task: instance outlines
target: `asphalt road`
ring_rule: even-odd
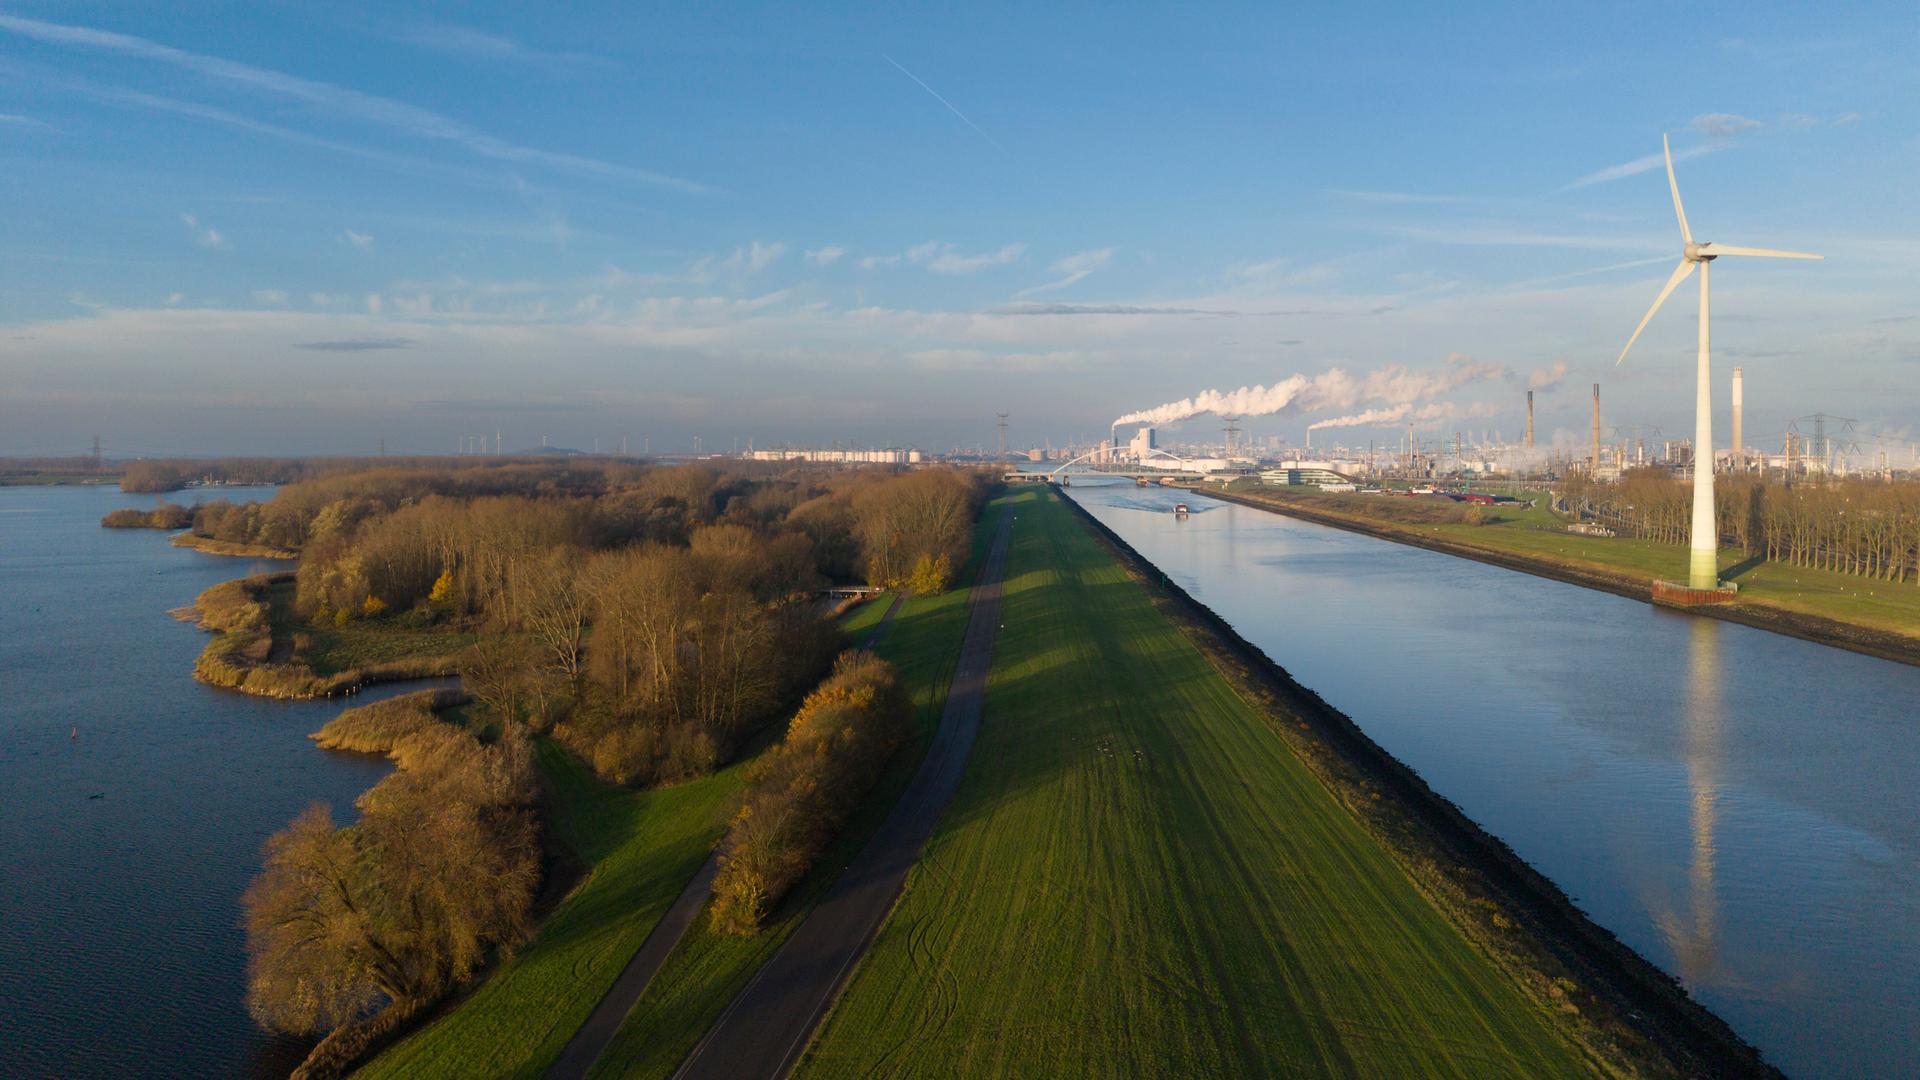
[[[717,869],[717,851],[705,861],[696,874],[651,932],[579,1030],[573,1036],[545,1074],[546,1080],[582,1080],[609,1044],[664,962],[682,939],[709,898]],[[860,647],[871,650],[888,627],[902,603],[902,596],[896,593],[881,620],[875,626]]]
[[[821,902],[742,991],[675,1074],[687,1080],[755,1080],[782,1077],[792,1068],[819,1022],[893,906],[903,882],[960,781],[978,727],[999,614],[1003,575],[1012,518],[1003,510],[989,553],[968,601],[971,610],[965,638],[937,732],[919,771],[887,819]]]

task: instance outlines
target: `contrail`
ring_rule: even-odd
[[[995,140],[950,102],[912,72],[886,54],[882,54],[886,61],[911,79],[969,127],[1004,154],[1011,156],[1010,152]]]

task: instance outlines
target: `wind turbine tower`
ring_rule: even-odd
[[[1713,491],[1710,362],[1710,263],[1721,255],[1800,259],[1823,259],[1823,255],[1695,242],[1690,232],[1674,174],[1670,146],[1663,135],[1663,145],[1669,188],[1684,246],[1681,261],[1630,338],[1616,363],[1622,362],[1644,328],[1675,289],[1698,268],[1700,276],[1696,392],[1696,424],[1694,444],[1693,494],[1688,589],[1710,591],[1718,590],[1717,561],[1718,534]]]

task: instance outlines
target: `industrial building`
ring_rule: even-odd
[[[746,456],[753,461],[800,461],[820,463],[906,465],[920,463],[923,459],[921,451],[909,448],[853,449],[786,448],[782,449],[758,449],[749,451]]]

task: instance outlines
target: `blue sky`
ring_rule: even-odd
[[[1114,416],[1214,388],[1405,368],[1441,429],[1519,431],[1522,388],[1542,383],[1541,430],[1584,435],[1586,383],[1604,382],[1609,425],[1690,426],[1691,305],[1663,311],[1623,369],[1612,360],[1679,254],[1657,151],[1668,131],[1697,237],[1826,252],[1826,263],[1723,263],[1715,277],[1716,384],[1744,365],[1750,441],[1777,439],[1791,417],[1823,409],[1900,436],[1915,428],[1920,331],[1918,12],[1910,6],[1640,5],[1564,14],[1527,6],[1119,10],[972,5],[961,11],[720,6],[678,12],[605,5],[148,5],[0,3],[0,453],[76,451],[96,429],[122,449],[154,452],[450,450],[460,434],[504,430],[507,445],[649,439],[656,450],[837,439],[943,448],[993,440],[992,413],[1010,411],[1016,444],[1098,433]],[[1378,394],[1334,398],[1248,424],[1298,440],[1308,422],[1395,402]],[[1397,429],[1354,427],[1344,437],[1394,439]]]

